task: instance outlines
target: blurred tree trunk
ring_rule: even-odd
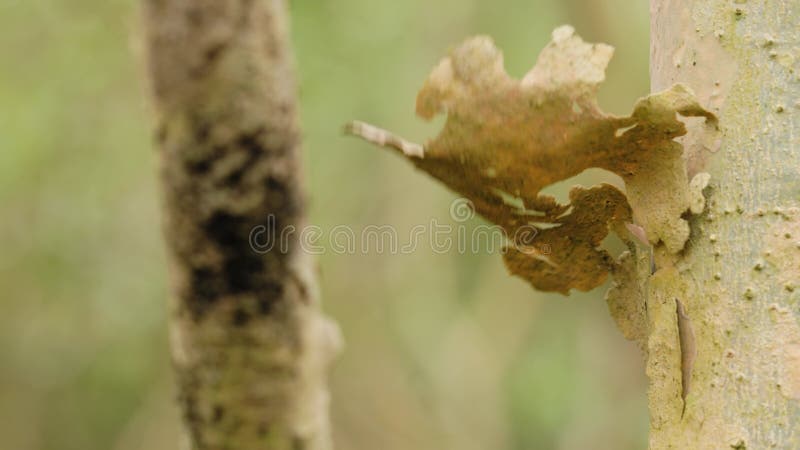
[[[706,214],[692,219],[692,236],[683,254],[675,260],[659,254],[658,271],[650,280],[648,312],[652,302],[659,301],[659,292],[680,292],[686,315],[681,327],[677,320],[663,327],[684,357],[668,352],[650,353],[646,369],[650,378],[651,449],[733,449],[800,448],[800,332],[798,306],[800,287],[800,102],[799,66],[800,44],[800,2],[789,0],[763,2],[719,0],[651,0],[651,79],[654,92],[681,81],[694,89],[703,103],[719,116],[720,135],[710,137],[690,123],[690,133],[684,138],[690,174],[703,171],[711,173]],[[670,270],[679,275],[671,280],[662,275]],[[672,285],[662,291],[658,279]],[[688,390],[684,407],[680,393]],[[688,329],[695,339],[685,338]]]
[[[298,233],[304,222],[304,197],[300,174],[300,142],[296,114],[294,74],[288,39],[286,5],[284,0],[143,0],[148,60],[155,107],[165,218],[165,235],[171,259],[171,280],[174,297],[170,319],[172,350],[188,447],[194,449],[330,449],[327,380],[328,366],[339,345],[338,329],[319,312],[314,264],[299,247]],[[280,234],[293,228],[298,232]],[[271,238],[275,248],[267,248]]]

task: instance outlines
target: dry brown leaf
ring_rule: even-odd
[[[634,222],[644,229],[651,244],[662,242],[672,254],[682,249],[690,231],[683,217],[697,197],[690,191],[681,145],[673,140],[687,131],[676,115],[705,117],[707,125],[714,126],[715,116],[701,107],[688,89],[681,84],[638,101],[630,117],[618,117],[604,113],[597,105],[596,93],[614,49],[607,45],[584,43],[568,25],[554,30],[552,42],[542,51],[534,68],[520,80],[513,79],[504,70],[502,54],[488,37],[473,37],[452,51],[433,71],[417,96],[417,114],[427,119],[446,111],[447,121],[439,136],[420,147],[373,126],[358,122],[349,123],[347,130],[376,144],[396,149],[417,166],[473,202],[477,212],[503,228],[511,240],[504,259],[511,272],[528,280],[538,289],[568,293],[570,289],[589,290],[601,284],[616,262],[599,245],[611,228],[625,237],[625,223]],[[576,175],[589,168],[602,168],[616,173],[625,180],[627,196],[611,185],[572,188],[569,205],[559,205],[552,197],[539,194],[544,187]],[[537,227],[536,237],[518,235],[521,227]]]

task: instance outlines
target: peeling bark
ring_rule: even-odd
[[[390,133],[359,121],[349,124],[345,131],[379,145],[397,150],[411,162],[471,201],[478,213],[503,228],[510,240],[503,257],[509,272],[527,280],[537,289],[568,294],[570,289],[591,290],[604,282],[609,272],[620,272],[619,264],[599,245],[611,230],[630,243],[628,230],[641,230],[640,238],[654,245],[662,243],[670,253],[680,252],[689,236],[689,226],[683,215],[705,207],[701,190],[708,181],[707,174],[699,174],[689,183],[680,145],[673,138],[686,134],[686,127],[676,116],[703,118],[706,127],[715,128],[716,118],[698,104],[691,91],[679,84],[639,100],[629,117],[616,117],[600,110],[595,95],[614,50],[608,45],[585,43],[569,25],[555,29],[552,41],[541,52],[534,67],[520,80],[513,79],[504,70],[502,54],[488,37],[472,37],[456,48],[433,70],[417,96],[417,115],[426,119],[445,111],[448,119],[439,135],[422,146],[399,138]],[[569,204],[559,205],[553,197],[541,194],[542,188],[591,168],[602,168],[614,172],[625,181],[626,193],[610,185],[571,188]]]
[[[300,143],[296,111],[294,77],[289,50],[285,1],[277,0],[144,0],[144,21],[157,130],[164,207],[166,240],[170,255],[173,302],[170,313],[173,357],[188,446],[193,449],[330,449],[327,380],[328,367],[339,346],[338,329],[320,313],[313,263],[300,249],[294,233],[285,247],[257,253],[251,241],[255,231],[269,225],[269,233],[304,225],[304,199],[299,160]]]
[[[724,449],[800,448],[800,404],[797,392],[800,369],[800,334],[797,289],[800,278],[800,156],[800,78],[800,3],[790,0],[763,2],[718,0],[651,0],[651,78],[654,91],[678,82],[691,86],[701,102],[718,117],[721,134],[713,138],[689,122],[689,133],[682,138],[690,173],[703,171],[711,174],[706,213],[690,220],[692,235],[683,252],[676,257],[656,252],[658,270],[649,281],[648,314],[661,300],[674,298],[683,305],[686,320],[691,320],[695,353],[691,369],[681,380],[673,367],[681,362],[678,329],[673,313],[650,319],[656,322],[647,338],[650,349],[647,366],[650,379],[651,449]],[[689,388],[684,406],[678,403],[681,383]]]

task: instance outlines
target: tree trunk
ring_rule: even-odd
[[[172,350],[188,447],[194,449],[330,449],[326,372],[339,343],[338,330],[319,311],[314,264],[299,247],[298,233],[304,222],[304,197],[300,174],[300,142],[296,114],[294,77],[288,41],[286,5],[284,0],[143,0],[149,69],[155,106],[165,218],[165,233],[171,261],[171,279],[174,301],[170,312]],[[265,247],[271,238],[274,248]]]
[[[740,0],[651,0],[651,76],[653,92],[681,81],[694,89],[703,104],[719,116],[719,135],[710,136],[690,123],[690,133],[683,138],[690,174],[706,171],[711,174],[706,213],[692,219],[692,235],[683,253],[677,259],[657,254],[657,272],[650,278],[648,305],[650,328],[647,369],[650,380],[651,449],[735,449],[800,448],[800,271],[800,149],[800,71],[800,3],[794,0],[759,2]],[[683,308],[683,314],[653,316],[661,303]]]

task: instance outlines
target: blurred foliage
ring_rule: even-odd
[[[114,450],[176,448],[178,429],[166,336],[166,272],[159,225],[156,155],[152,149],[136,1],[130,0],[0,0],[0,240],[0,281],[3,313],[0,320],[0,446],[11,449]],[[426,246],[408,255],[324,253],[320,258],[325,309],[341,323],[347,343],[332,378],[335,436],[340,449],[632,449],[645,447],[647,417],[643,369],[637,352],[614,328],[602,300],[603,289],[566,298],[538,293],[506,275],[497,254],[439,254]],[[586,40],[608,42],[618,49],[599,99],[606,109],[623,114],[648,88],[647,54],[648,30],[647,3],[612,0],[444,0],[436,1],[291,1],[312,220],[326,231],[343,224],[359,230],[371,224],[393,224],[404,237],[418,224],[453,222],[447,211],[454,196],[395,156],[341,136],[340,125],[353,118],[367,119],[419,142],[434,134],[442,122],[424,123],[413,117],[416,90],[442,55],[466,36],[481,33],[492,35],[505,54],[508,71],[519,77],[530,67],[555,26],[570,22]],[[552,189],[563,198],[569,182]]]

